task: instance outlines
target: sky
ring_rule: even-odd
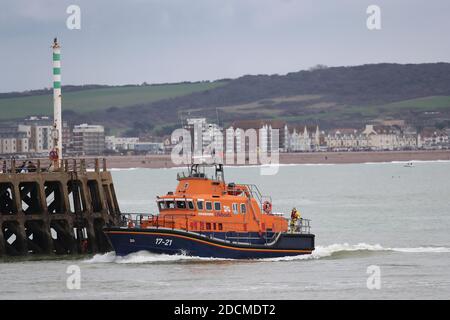
[[[318,64],[341,66],[386,62],[405,63],[450,62],[450,1],[445,0],[256,0],[57,0],[0,0],[0,92],[21,91],[50,87],[52,79],[51,42],[56,35],[61,43],[62,85],[99,84],[111,85],[209,80],[237,77],[248,74],[284,74],[310,68]],[[369,15],[366,11],[369,5],[376,5],[380,8],[381,30],[368,30],[366,23]],[[71,15],[65,12],[70,5],[78,5],[81,11],[81,29],[67,29],[66,21]]]

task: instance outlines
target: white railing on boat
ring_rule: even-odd
[[[292,233],[309,234],[310,234],[310,230],[311,228],[310,224],[311,220],[309,219],[299,218],[292,227],[291,222],[290,220],[290,230],[288,230]]]
[[[259,244],[271,246],[277,240],[282,232],[269,234],[266,232],[262,232],[260,237],[252,237],[248,235],[242,235],[242,233],[236,232],[232,235],[225,234],[225,239],[219,238],[215,236],[213,231],[208,234],[201,233],[189,230],[189,219],[191,215],[185,217],[186,219],[186,228],[179,231],[187,232],[187,233],[205,238],[210,238],[220,242],[237,244],[242,245],[248,245],[255,244],[250,241],[255,240],[264,239],[264,242]],[[132,221],[131,226],[135,228],[140,228],[143,221],[151,221],[152,223],[151,228],[166,230],[175,230],[175,223],[173,214],[169,219],[165,217],[161,218],[157,215],[146,213],[122,213],[122,228],[129,228]],[[293,226],[290,222],[288,233],[301,234],[310,234],[310,225],[311,219],[299,218]]]

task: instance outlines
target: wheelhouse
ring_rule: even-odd
[[[230,183],[225,183],[223,165],[217,164],[211,166],[195,164],[189,167],[187,173],[183,172],[177,175],[178,184],[174,192],[169,192],[165,195],[157,197],[157,204],[159,212],[157,219],[150,220],[145,224],[149,227],[154,226],[156,222],[160,227],[172,227],[195,232],[280,232],[287,229],[287,219],[278,215],[274,215],[271,211],[263,210],[265,203],[271,203],[270,197],[263,196],[257,187],[253,185]],[[213,174],[208,176],[206,169],[213,167]]]

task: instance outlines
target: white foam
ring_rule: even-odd
[[[167,262],[171,262],[187,260],[196,261],[215,261],[230,260],[232,259],[212,258],[205,258],[178,254],[176,255],[158,254],[152,253],[145,251],[141,251],[124,256],[116,256],[114,252],[109,252],[105,254],[97,254],[90,259],[83,261],[86,263],[108,263],[131,264],[148,263]]]
[[[115,253],[113,252],[107,252],[109,253],[102,254],[98,254],[94,255],[91,259],[86,260],[83,262],[90,263],[109,263],[114,261],[116,257]]]
[[[396,247],[392,248],[388,247],[384,247],[379,244],[373,244],[360,243],[352,245],[347,243],[341,244],[333,244],[326,246],[317,246],[311,254],[304,255],[257,259],[259,261],[282,261],[305,260],[312,260],[330,257],[339,253],[365,251],[384,252],[421,253],[450,253],[450,247],[412,247],[408,248]],[[141,251],[124,256],[116,256],[114,252],[110,252],[103,254],[97,254],[90,259],[83,261],[86,263],[108,263],[131,264],[148,263],[169,262],[184,261],[188,260],[193,261],[217,261],[232,260],[234,259],[214,258],[205,258],[192,256],[180,255],[155,254],[145,251]]]
[[[318,259],[328,257],[343,252],[370,251],[389,251],[407,253],[450,253],[450,247],[422,247],[400,248],[394,248],[384,247],[379,244],[375,244],[373,245],[364,243],[360,243],[355,245],[351,245],[347,243],[342,244],[334,244],[326,246],[317,246],[314,251],[310,254],[306,255],[290,256],[277,258],[273,258],[261,259],[268,261],[282,261],[303,260]]]

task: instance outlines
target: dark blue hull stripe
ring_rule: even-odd
[[[271,247],[260,245],[242,245],[227,243],[215,240],[178,231],[158,230],[151,230],[147,229],[143,230],[122,230],[115,228],[104,231],[111,241],[117,255],[126,255],[131,253],[145,250],[151,252],[163,254],[183,254],[192,256],[239,259],[250,259],[289,256],[305,254],[310,254],[314,249],[310,247],[302,249],[298,248],[286,248],[271,246]]]

